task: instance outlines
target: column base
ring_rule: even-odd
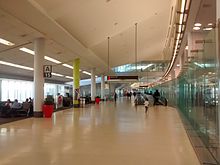
[[[44,117],[43,116],[43,112],[41,111],[38,111],[34,112],[34,113],[33,117],[40,118]]]

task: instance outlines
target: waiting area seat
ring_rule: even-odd
[[[6,105],[6,101],[2,101],[1,103],[0,101],[0,117],[12,117],[25,116],[29,117],[27,116],[32,116],[33,114],[33,107],[31,103],[22,102],[24,103],[20,104],[20,108],[15,108],[8,106],[4,106]],[[13,102],[12,103],[13,105]]]

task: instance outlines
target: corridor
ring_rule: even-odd
[[[78,109],[70,109],[58,112],[54,114],[52,119],[42,118],[31,118],[6,124],[0,125],[0,165],[83,165],[197,165],[199,162],[187,136],[178,113],[175,108],[160,106],[150,107],[147,115],[144,112],[144,106],[139,106],[135,107],[130,100],[123,98],[115,102],[105,102],[98,105],[93,105]]]

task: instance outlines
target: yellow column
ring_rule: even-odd
[[[73,63],[73,79],[74,77],[73,82],[73,106],[76,107],[80,107],[80,73],[79,69],[80,63],[80,59],[78,58],[74,60]]]

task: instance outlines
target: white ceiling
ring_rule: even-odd
[[[169,23],[171,8],[174,0],[96,0],[34,0],[6,0],[0,0],[0,37],[15,43],[15,46],[26,44],[24,46],[33,50],[33,42],[36,37],[46,37],[46,55],[56,59],[64,63],[72,64],[73,59],[77,58],[81,58],[81,69],[89,71],[90,69],[95,67],[98,74],[104,73],[107,69],[107,37],[110,36],[110,67],[121,65],[128,63],[134,63],[134,35],[135,23],[138,23],[138,61],[146,61],[163,60],[163,52]],[[0,45],[0,59],[5,61],[27,66],[33,67],[33,56],[19,51],[19,47],[8,50],[11,47]],[[68,76],[72,76],[72,70],[56,64],[46,61],[45,64],[54,64],[53,71]],[[19,73],[9,71],[8,67],[0,66],[1,72],[19,75]],[[32,71],[28,71],[22,70],[23,75],[33,76]],[[86,74],[81,74],[81,78],[88,78]],[[60,81],[69,81],[70,79],[63,79]],[[54,80],[61,80],[55,77]]]

